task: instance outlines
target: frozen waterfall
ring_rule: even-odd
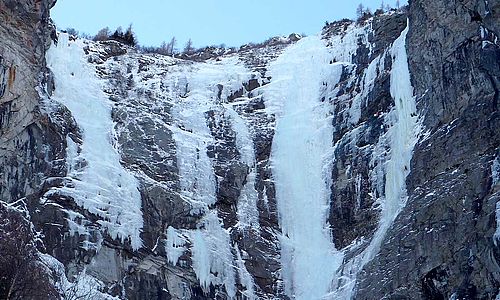
[[[47,64],[54,74],[56,88],[51,100],[60,102],[70,110],[82,132],[83,138],[82,146],[78,146],[74,141],[68,138],[68,179],[72,184],[49,191],[49,193],[59,192],[72,197],[78,205],[103,218],[99,223],[113,238],[128,239],[134,249],[138,249],[143,245],[140,235],[143,225],[140,196],[137,179],[120,164],[120,155],[113,145],[113,136],[114,124],[111,118],[111,104],[107,97],[102,90],[102,83],[97,77],[94,70],[86,61],[84,51],[85,44],[83,40],[70,41],[68,35],[61,32],[57,46],[53,45],[47,53]]]
[[[333,151],[332,142],[333,129],[328,104],[320,101],[320,91],[325,79],[340,78],[341,66],[328,64],[331,55],[319,37],[314,36],[303,39],[287,49],[280,57],[270,65],[269,74],[272,79],[264,94],[269,111],[276,114],[277,122],[271,155],[273,174],[276,186],[276,195],[282,232],[281,241],[281,252],[282,274],[287,295],[295,299],[321,299],[330,289],[331,280],[342,261],[342,254],[334,248],[327,219],[330,193],[328,184],[331,171],[326,161]]]

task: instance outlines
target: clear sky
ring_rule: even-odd
[[[56,6],[51,10],[52,18],[60,29],[71,27],[83,32],[94,35],[99,29],[108,26],[112,31],[121,25],[124,29],[132,23],[140,45],[160,45],[162,41],[169,41],[173,35],[178,39],[178,48],[182,48],[190,37],[195,47],[224,44],[228,46],[238,46],[250,42],[261,42],[272,36],[287,35],[293,32],[297,33],[314,34],[319,32],[326,21],[332,21],[344,18],[355,18],[356,7],[361,3],[373,10],[380,7],[382,0],[58,0]],[[383,0],[394,8],[396,0]],[[406,4],[407,0],[400,0],[401,4]]]

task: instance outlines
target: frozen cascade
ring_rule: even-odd
[[[212,165],[207,153],[207,146],[214,142],[207,124],[206,113],[217,106],[216,99],[219,84],[223,86],[222,98],[226,98],[232,90],[237,90],[241,87],[241,83],[250,78],[251,74],[236,57],[230,57],[217,62],[204,63],[196,66],[181,64],[173,67],[167,85],[171,87],[170,92],[175,104],[172,111],[177,128],[173,128],[173,137],[176,143],[177,163],[179,170],[180,185],[182,190],[181,194],[185,199],[193,204],[194,211],[202,210],[208,205],[214,204],[216,200],[216,182]]]
[[[60,102],[68,108],[76,120],[83,133],[83,142],[80,150],[72,140],[68,138],[68,163],[72,164],[68,169],[68,179],[73,187],[67,186],[49,191],[48,193],[62,193],[72,197],[76,203],[93,214],[100,216],[104,220],[98,221],[113,238],[129,239],[133,249],[138,249],[143,245],[140,235],[143,224],[141,208],[141,199],[136,178],[121,166],[119,154],[112,144],[114,123],[111,118],[111,108],[109,100],[102,90],[102,84],[86,61],[83,49],[85,45],[82,40],[70,41],[68,34],[60,34],[57,46],[53,45],[47,53],[47,64],[54,74],[56,88],[52,100]],[[88,164],[84,167],[80,167],[82,161]]]
[[[240,283],[246,288],[246,291],[243,291],[243,295],[247,298],[244,299],[252,300],[257,299],[254,289],[254,281],[252,276],[248,271],[244,263],[240,249],[235,245],[234,248],[235,253],[236,251],[236,266],[238,270],[238,275],[240,279]]]
[[[237,133],[236,140],[237,148],[241,155],[243,163],[247,165],[249,169],[246,182],[241,192],[241,194],[238,200],[237,207],[239,226],[245,229],[252,228],[259,231],[258,208],[257,210],[258,193],[255,188],[256,168],[255,149],[250,134],[248,126],[245,121],[230,105],[226,105],[226,111],[231,118],[233,130]]]
[[[175,144],[181,191],[181,196],[193,206],[193,213],[200,213],[204,215],[196,230],[184,230],[181,235],[188,237],[191,243],[193,269],[203,289],[207,292],[211,285],[223,285],[230,299],[236,298],[236,268],[239,273],[241,284],[246,288],[245,295],[254,300],[254,285],[250,276],[240,276],[248,273],[240,256],[234,257],[229,231],[224,229],[215,209],[210,208],[216,201],[217,185],[212,163],[207,153],[207,147],[214,143],[207,122],[206,113],[219,105],[217,98],[219,87],[223,87],[221,99],[225,99],[233,91],[240,89],[243,82],[248,81],[253,74],[234,56],[217,61],[212,61],[194,66],[189,64],[181,64],[173,67],[165,85],[170,87],[170,98],[174,99],[172,113],[177,126],[172,128]],[[250,168],[254,167],[255,161],[253,145],[245,122],[229,105],[226,109],[230,116],[233,127],[237,134],[237,145],[244,161]],[[256,225],[256,197],[253,201],[253,184],[251,173],[243,194],[249,199],[244,207],[247,211],[243,224]],[[170,242],[167,237],[167,254],[174,265],[184,250],[185,240],[176,238],[180,235],[171,229]]]
[[[294,299],[321,299],[329,292],[332,279],[342,260],[342,253],[336,250],[333,244],[327,220],[330,192],[329,185],[331,170],[327,161],[333,151],[331,143],[333,131],[328,104],[320,102],[320,93],[324,80],[339,79],[342,68],[339,64],[329,64],[331,54],[318,36],[312,36],[301,40],[289,48],[269,66],[269,74],[272,78],[271,83],[265,88],[264,95],[268,112],[276,114],[277,121],[276,130],[271,153],[273,175],[276,185],[276,195],[281,228],[283,235],[281,239],[281,252],[282,274],[287,295]]]
[[[185,244],[186,244],[186,240],[183,236],[180,231],[176,229],[171,226],[167,227],[167,236],[165,244],[165,250],[167,254],[167,258],[170,263],[174,265],[177,265],[179,259],[182,255],[186,249]]]
[[[375,257],[379,251],[382,242],[388,230],[401,210],[405,205],[407,200],[406,187],[406,178],[410,171],[410,163],[413,153],[413,148],[417,142],[420,126],[416,112],[416,105],[411,84],[406,49],[406,37],[408,30],[408,26],[395,41],[390,52],[393,59],[390,81],[391,85],[390,90],[391,95],[396,105],[387,116],[385,121],[390,127],[386,134],[382,136],[379,144],[389,143],[390,147],[390,158],[384,164],[385,184],[385,196],[378,200],[381,210],[379,225],[368,247],[361,253],[346,263],[339,277],[342,283],[330,296],[334,299],[352,299],[357,275],[367,263]],[[380,147],[379,153],[374,153],[375,157],[380,155],[384,147]]]

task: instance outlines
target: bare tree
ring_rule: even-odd
[[[176,51],[176,47],[175,49],[177,41],[175,37],[176,36],[172,37],[170,41],[167,45],[168,45],[168,55],[173,55]]]
[[[400,7],[400,1],[398,0],[396,2],[396,8],[399,9]]]
[[[168,45],[164,40],[160,45],[160,47],[159,47],[157,52],[160,54],[165,55],[169,55],[169,50],[168,52],[169,48]]]
[[[73,283],[64,290],[63,295],[65,300],[90,300],[98,298],[99,292],[95,280],[91,279],[82,272],[76,278]]]
[[[37,250],[35,240],[35,233],[31,223],[21,209],[16,209],[0,201],[0,299],[12,300],[23,299],[55,299],[61,297],[50,280],[50,275],[46,266],[42,261]]]
[[[191,54],[195,51],[194,50],[193,44],[191,39],[189,39],[186,43],[185,48],[184,46],[184,51],[182,51],[186,54]]]
[[[97,33],[93,39],[95,41],[101,41],[108,40],[111,34],[109,27],[105,27],[105,28],[100,29]]]
[[[364,13],[365,9],[362,3],[360,3],[357,8],[356,11],[357,18],[360,19],[362,18]]]

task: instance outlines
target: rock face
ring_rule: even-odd
[[[196,53],[196,57],[175,58],[142,53],[114,41],[91,42],[59,34],[57,46],[50,41],[57,38],[48,18],[53,1],[0,1],[0,208],[7,203],[25,203],[35,229],[43,234],[43,245],[37,245],[62,296],[83,295],[106,299],[112,296],[125,299],[306,299],[315,294],[330,299],[494,299],[499,292],[500,278],[496,204],[499,200],[500,155],[499,150],[500,22],[498,1],[411,1],[407,11],[394,11],[357,23],[345,20],[326,25],[319,37],[288,36],[227,53],[219,49]],[[297,153],[316,155],[314,160],[292,156]]]
[[[391,229],[379,255],[367,267],[359,285],[358,299],[384,298],[411,299],[494,299],[498,292],[498,249],[495,234],[495,208],[499,198],[498,182],[493,181],[493,164],[498,157],[500,127],[498,93],[500,70],[500,50],[498,42],[500,10],[499,1],[416,1],[410,2],[410,30],[407,42],[410,68],[418,106],[428,133],[416,147],[412,161],[410,174],[407,180],[409,197],[408,202]]]
[[[59,149],[42,149],[52,143],[46,138],[50,133],[58,135],[40,111],[40,98],[37,88],[44,79],[43,75],[45,71],[45,52],[50,45],[51,28],[49,23],[49,9],[53,6],[53,1],[0,1],[0,32],[2,39],[0,46],[0,144],[0,163],[2,170],[0,177],[0,197],[8,202],[32,195],[37,193],[46,176],[50,173],[52,168],[45,159],[47,155],[50,160],[55,161]],[[55,140],[54,147],[58,147]]]
[[[0,1],[0,92],[0,200],[7,203],[21,201],[33,212],[40,212],[32,215],[32,221],[37,222],[37,230],[41,229],[45,234],[49,247],[60,247],[59,240],[62,233],[51,221],[62,218],[62,214],[52,207],[40,205],[41,197],[50,186],[61,184],[52,179],[65,176],[65,150],[64,135],[72,128],[72,117],[67,108],[60,106],[53,111],[54,119],[48,117],[44,101],[53,86],[49,72],[46,68],[45,54],[51,43],[51,36],[55,36],[55,28],[50,24],[49,11],[56,1]],[[53,122],[56,118],[60,122]]]

